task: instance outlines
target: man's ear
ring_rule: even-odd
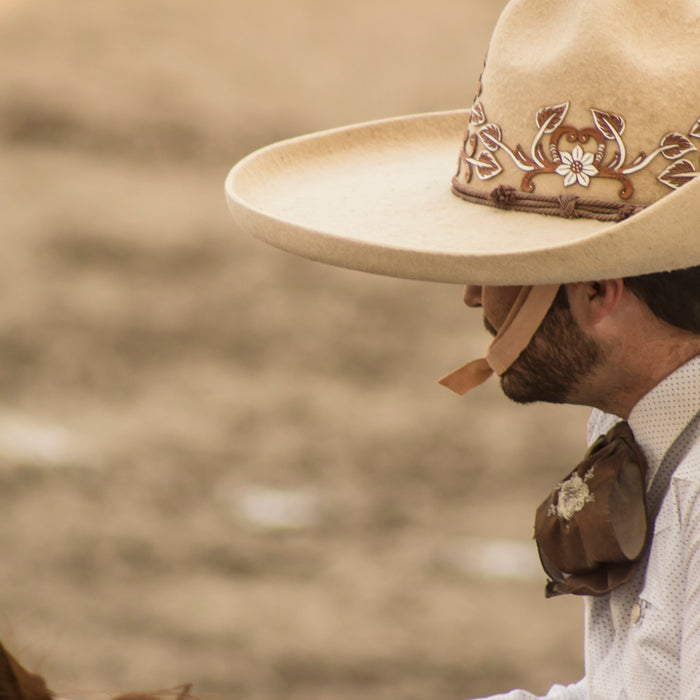
[[[610,279],[567,284],[566,289],[570,307],[572,314],[582,327],[594,327],[617,310],[625,288],[623,278]]]

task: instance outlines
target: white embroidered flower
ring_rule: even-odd
[[[587,483],[593,476],[593,467],[585,475],[583,479],[577,474],[574,474],[565,481],[559,484],[559,489],[557,506],[551,505],[547,515],[556,515],[565,520],[570,521],[576,513],[583,509],[586,503],[594,502],[595,498],[590,492]]]
[[[571,153],[564,152],[560,152],[562,163],[556,168],[555,172],[560,175],[564,176],[564,186],[567,187],[576,183],[587,188],[590,182],[590,177],[597,175],[599,171],[593,164],[594,154],[584,152],[580,145],[576,145],[573,149]]]

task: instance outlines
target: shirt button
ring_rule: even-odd
[[[635,624],[640,620],[641,616],[641,606],[636,602],[631,609],[630,618],[632,624]]]

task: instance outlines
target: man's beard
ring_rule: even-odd
[[[517,403],[529,403],[539,401],[554,403],[567,403],[573,392],[604,359],[604,352],[598,344],[583,333],[573,317],[566,303],[557,298],[531,341],[516,361],[501,377],[501,387],[505,395]]]

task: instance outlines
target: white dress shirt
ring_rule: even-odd
[[[643,397],[631,412],[628,422],[649,463],[648,486],[662,463],[674,471],[666,494],[649,492],[647,497],[651,507],[663,498],[655,524],[646,570],[642,566],[631,581],[602,597],[585,597],[585,677],[573,685],[554,685],[545,696],[536,696],[523,690],[492,696],[491,700],[620,700],[700,700],[700,415],[700,360],[698,356],[678,369]],[[621,419],[594,409],[589,422],[589,444]]]

